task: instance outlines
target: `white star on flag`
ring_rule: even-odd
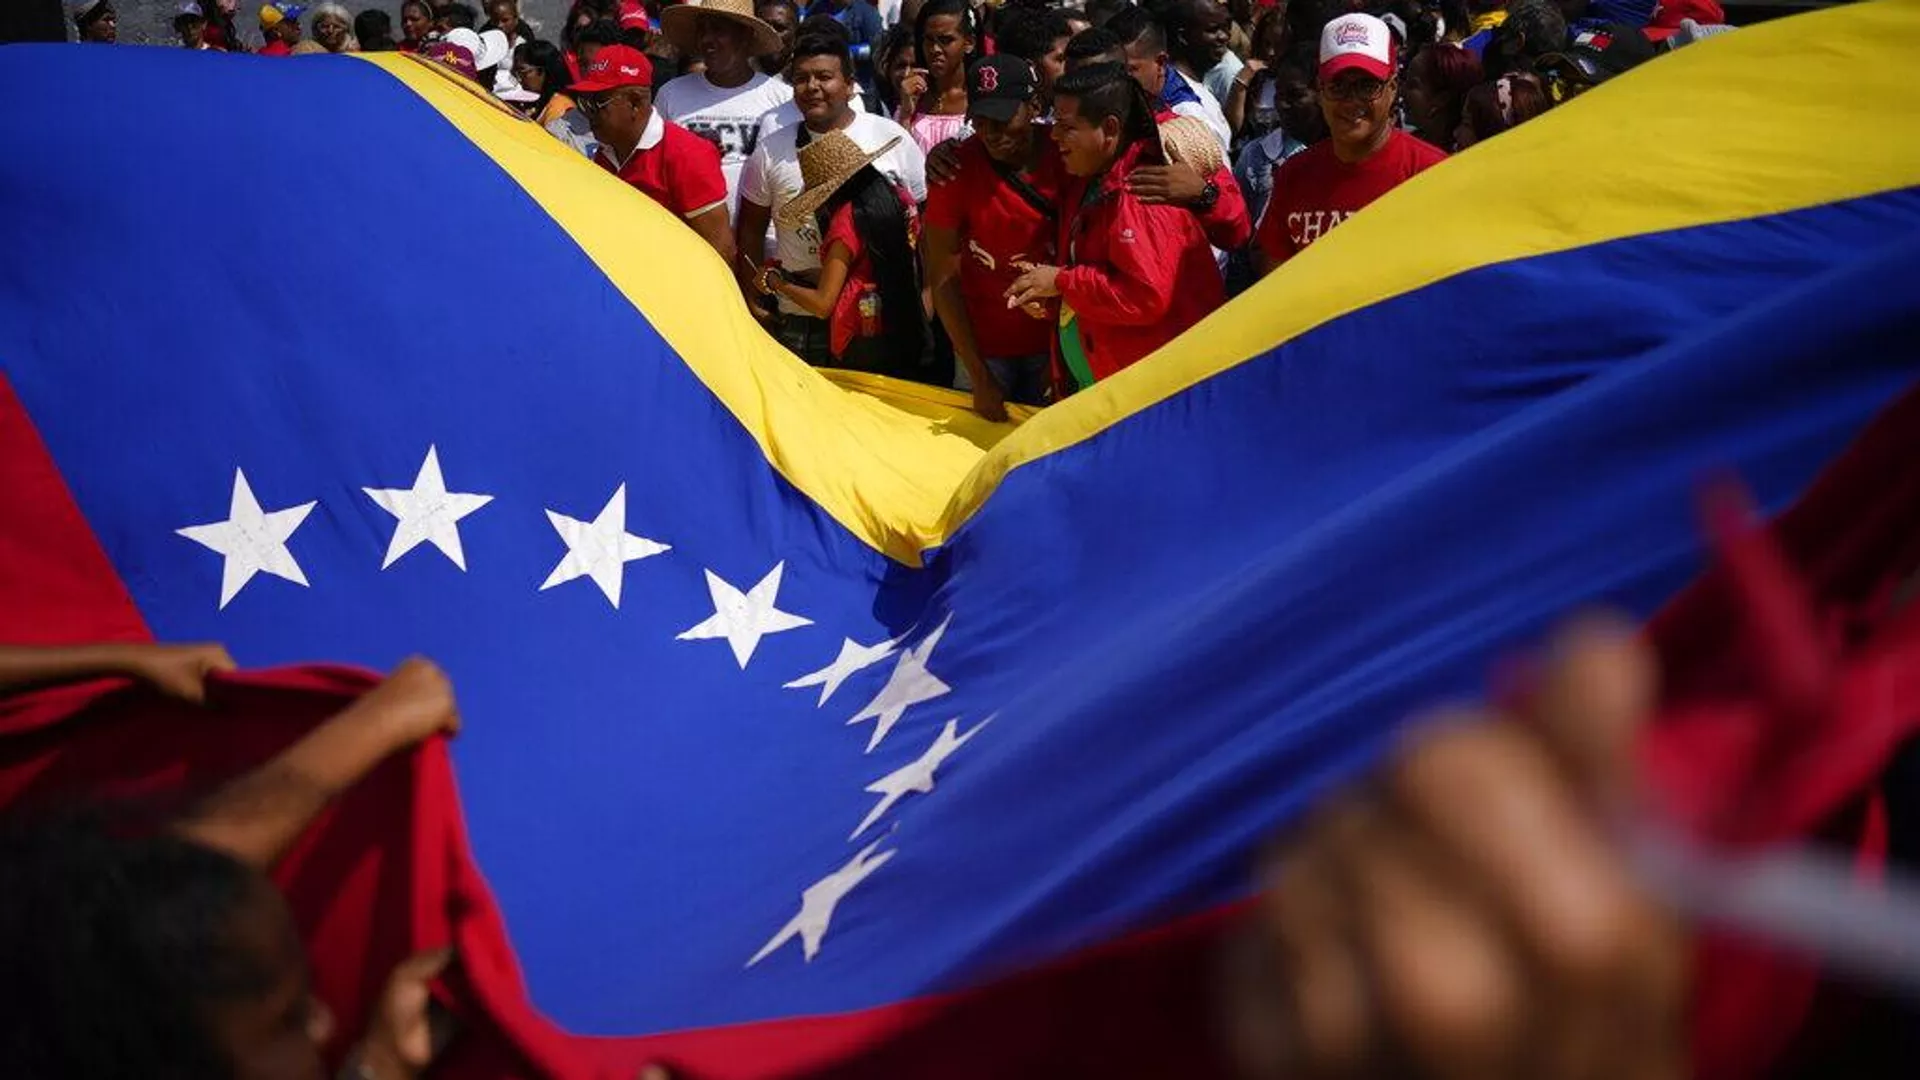
[[[763,636],[811,625],[812,620],[780,610],[775,606],[784,566],[782,561],[745,594],[709,570],[704,572],[716,614],[677,636],[677,640],[726,639],[740,668],[744,670]]]
[[[865,752],[872,753],[911,706],[944,696],[952,689],[927,669],[927,662],[951,621],[950,615],[918,645],[907,649],[899,658],[888,680],[876,697],[847,722],[850,726],[872,718],[876,723]]]
[[[957,734],[958,719],[949,720],[929,748],[916,760],[868,785],[864,790],[882,796],[848,839],[855,840],[897,803],[911,793],[931,794],[935,786],[935,772],[942,763],[990,722],[991,716],[962,735]]]
[[[313,502],[266,513],[258,503],[242,470],[236,468],[228,520],[176,529],[177,534],[194,541],[224,556],[220,610],[258,573],[265,572],[306,587],[310,584],[285,543],[317,504]]]
[[[387,569],[402,556],[424,542],[433,544],[461,570],[467,570],[457,522],[492,501],[493,495],[448,492],[434,445],[430,445],[411,489],[362,489],[374,502],[398,519],[381,568]]]
[[[818,953],[839,902],[856,886],[896,854],[897,849],[874,855],[881,841],[877,840],[859,852],[850,862],[803,891],[800,910],[745,964],[749,969],[797,935],[801,940],[804,958],[809,963]]]
[[[626,532],[626,490],[622,482],[593,522],[584,522],[549,509],[546,514],[569,550],[539,589],[543,591],[583,576],[591,578],[615,609],[619,608],[625,563],[650,557],[671,550],[671,546]]]
[[[821,691],[817,707],[823,706],[848,677],[892,655],[902,638],[895,638],[869,646],[860,644],[849,638],[844,640],[838,655],[828,666],[785,684],[784,688],[794,689],[821,686]]]

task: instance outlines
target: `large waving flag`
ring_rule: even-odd
[[[1770,507],[1783,504],[1920,370],[1920,134],[1902,87],[1920,4],[1889,0],[1750,28],[1687,48],[1416,178],[1151,360],[1010,430],[972,418],[957,395],[810,370],[768,340],[739,304],[730,272],[674,219],[546,136],[412,58],[265,60],[158,50],[9,47],[0,64],[18,86],[89,88],[0,118],[0,436],[7,448],[0,624],[15,639],[127,636],[221,640],[253,668],[320,660],[382,668],[418,651],[448,667],[467,718],[450,764],[422,768],[403,888],[462,948],[479,1002],[528,1071],[620,1075],[662,1051],[712,1075],[761,1076],[828,1059],[946,994],[1244,898],[1258,842],[1371,761],[1410,710],[1477,686],[1491,656],[1590,601],[1649,613],[1700,566],[1688,499],[1709,469],[1735,467]]]

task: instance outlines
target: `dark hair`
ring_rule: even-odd
[[[790,66],[805,58],[827,56],[837,58],[843,71],[850,80],[854,75],[854,66],[847,33],[835,22],[838,33],[828,32],[816,27],[808,27],[797,34],[789,59]]]
[[[479,17],[477,11],[470,5],[458,2],[436,5],[434,11],[436,20],[445,19],[455,28],[476,29]]]
[[[1069,69],[1082,65],[1090,61],[1124,50],[1124,43],[1111,31],[1099,26],[1095,26],[1079,33],[1069,40],[1066,51],[1066,62]]]
[[[1457,124],[1460,104],[1469,90],[1484,80],[1483,68],[1480,60],[1470,49],[1456,43],[1441,42],[1431,45],[1419,52],[1409,64],[1418,63],[1425,57],[1433,69],[1433,89],[1443,93],[1452,103],[1451,115]]]
[[[1088,0],[1084,8],[1084,15],[1093,28],[1102,28],[1118,14],[1134,6],[1131,0]]]
[[[618,25],[608,20],[598,20],[580,29],[575,35],[574,44],[575,52],[582,45],[608,46],[621,43],[621,31]]]
[[[756,0],[755,5],[756,13],[760,8],[771,7],[785,7],[791,9],[797,22],[800,17],[800,9],[795,0]]]
[[[1054,41],[1073,37],[1065,12],[1055,8],[1036,10],[1021,8],[1006,8],[1010,13],[1002,18],[995,44],[999,52],[1018,57],[1036,65],[1052,48]]]
[[[1257,58],[1270,65],[1278,58],[1278,55],[1271,60],[1258,56],[1264,42],[1272,27],[1276,25],[1281,26],[1280,50],[1283,55],[1292,43],[1290,32],[1283,10],[1277,7],[1264,8],[1256,17],[1250,35],[1250,50],[1254,55],[1248,59]]]
[[[888,357],[904,364],[917,364],[926,343],[926,327],[922,317],[918,265],[908,222],[908,212],[891,180],[868,164],[839,188],[815,214],[822,237],[828,232],[833,216],[842,205],[851,207],[854,228],[870,261],[881,305],[883,346]]]
[[[5,1008],[0,1010],[0,1051],[10,1080],[131,1076],[175,1080],[229,1075],[231,1063],[206,1026],[207,1006],[256,997],[273,987],[271,963],[248,953],[236,939],[233,923],[252,898],[272,885],[232,857],[164,833],[134,838],[114,837],[99,816],[73,814],[33,821],[15,820],[0,828],[0,969],[6,972]]]
[[[928,23],[935,17],[956,17],[959,21],[961,33],[970,38],[977,38],[978,30],[969,0],[930,0],[921,7],[914,24],[914,41],[916,53],[916,63],[925,68],[926,62],[921,44],[925,36]],[[969,57],[973,56],[973,50],[969,50]]]
[[[884,113],[890,116],[896,112],[900,103],[895,96],[895,88],[886,75],[886,70],[894,56],[903,50],[913,55],[914,61],[918,62],[918,39],[913,29],[903,23],[885,32],[880,41],[873,50],[872,58],[875,75],[875,92]]]
[[[387,12],[377,9],[369,9],[361,12],[355,17],[353,25],[354,35],[364,52],[391,51],[396,47],[392,34],[392,21]]]
[[[1507,19],[1494,33],[1482,59],[1485,71],[1493,75],[1531,70],[1537,58],[1566,49],[1569,35],[1567,21],[1557,5],[1550,0],[1518,0],[1510,7]]]
[[[1069,96],[1077,100],[1080,118],[1093,123],[1102,123],[1110,117],[1120,120],[1122,144],[1154,136],[1157,130],[1154,109],[1137,81],[1130,77],[1125,65],[1113,63],[1095,63],[1070,71],[1057,80],[1054,87],[1055,100]]]
[[[1476,142],[1487,140],[1545,112],[1552,103],[1539,79],[1531,74],[1509,74],[1475,87],[1466,94],[1463,105],[1464,121],[1473,132]]]
[[[1136,6],[1123,10],[1110,19],[1105,28],[1114,34],[1124,46],[1131,51],[1136,45],[1155,54],[1166,52],[1168,38],[1163,26],[1147,9]]]
[[[561,51],[556,45],[535,39],[516,48],[513,61],[515,65],[524,64],[539,70],[544,77],[540,98],[532,104],[530,111],[535,117],[542,113],[555,95],[570,89],[572,77]]]

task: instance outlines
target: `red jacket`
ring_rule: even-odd
[[[1215,205],[1205,212],[1195,211],[1211,245],[1224,251],[1236,251],[1252,239],[1254,226],[1247,205],[1229,164],[1224,164],[1206,179],[1215,186],[1219,193]],[[1174,119],[1179,115],[1163,108],[1154,116],[1157,125]]]
[[[1058,248],[1064,263],[1056,282],[1063,304],[1077,315],[1081,338],[1093,377],[1103,379],[1143,358],[1224,304],[1224,287],[1206,235],[1195,215],[1181,206],[1145,204],[1127,192],[1126,177],[1139,163],[1147,144],[1135,143],[1094,183],[1078,178],[1070,182],[1063,199]]]

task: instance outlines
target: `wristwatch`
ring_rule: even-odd
[[[1217,184],[1209,179],[1204,185],[1200,194],[1194,202],[1194,208],[1204,213],[1212,210],[1216,205],[1221,193]]]

